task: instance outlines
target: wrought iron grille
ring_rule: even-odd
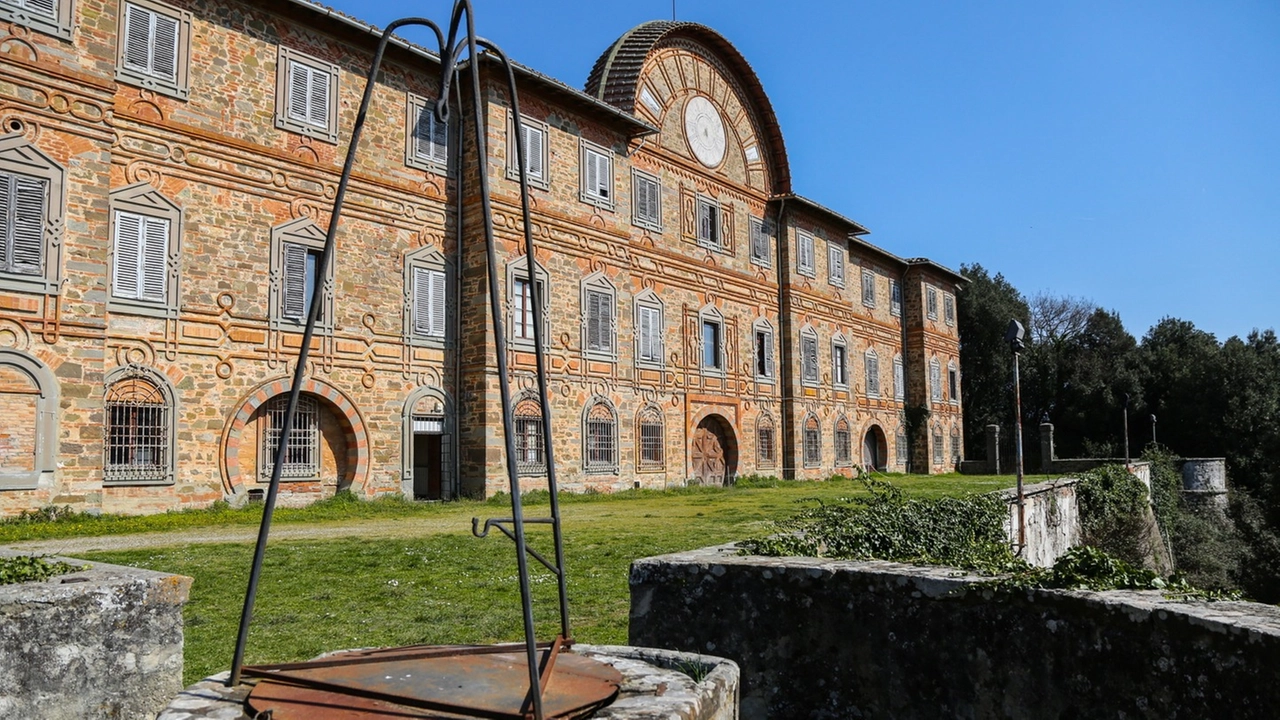
[[[821,464],[820,434],[817,420],[814,418],[810,418],[806,423],[803,436],[804,458],[804,463],[806,467],[815,467]]]
[[[586,422],[586,465],[588,469],[611,469],[617,467],[616,423],[609,408],[602,403],[598,403],[591,409]]]
[[[298,405],[285,456],[285,461],[281,471],[281,478],[313,478],[318,476],[320,468],[320,450],[319,445],[320,433],[317,401],[312,396],[299,395]],[[282,395],[272,400],[268,406],[262,436],[261,473],[268,477],[272,472],[288,405],[288,396]]]
[[[944,456],[943,437],[940,431],[935,430],[932,437],[933,460],[934,464],[942,464]]]
[[[906,463],[908,459],[908,450],[905,432],[899,431],[895,436],[895,442],[896,456],[899,463]]]
[[[640,464],[645,467],[661,467],[664,462],[664,433],[662,420],[653,412],[642,417],[639,425],[640,435]]]
[[[115,382],[108,390],[105,401],[107,423],[104,468],[104,479],[108,482],[138,482],[166,480],[169,470],[170,428],[168,403],[161,389],[143,376],[130,376]]]
[[[775,451],[774,428],[771,424],[769,425],[763,425],[757,428],[757,441],[758,463],[761,467],[773,467],[775,463]]]
[[[521,475],[534,475],[546,473],[546,463],[544,455],[543,428],[540,404],[536,400],[524,399],[517,404],[513,413],[517,467]]]
[[[847,423],[841,420],[837,425],[834,435],[834,440],[836,460],[837,464],[849,464],[851,460],[851,447],[850,432]]]

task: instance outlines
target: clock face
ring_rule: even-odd
[[[721,116],[714,106],[706,97],[699,95],[690,99],[685,106],[685,130],[688,143],[695,156],[701,163],[709,168],[717,167],[724,160],[726,144],[724,126]]]

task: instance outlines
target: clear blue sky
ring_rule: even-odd
[[[870,240],[901,256],[927,256],[952,268],[976,262],[1003,274],[1028,297],[1040,291],[1083,297],[1117,312],[1138,339],[1164,315],[1182,318],[1222,339],[1280,325],[1280,0],[1175,0],[1032,2],[1021,0],[839,2],[835,1],[677,0],[677,18],[709,25],[734,43],[757,72],[782,124],[795,190],[870,227]],[[596,58],[618,36],[641,21],[672,18],[670,0],[474,0],[478,32],[498,43],[517,61],[581,88]],[[362,2],[330,0],[336,8],[379,26],[399,16],[422,14],[447,24],[449,2]]]

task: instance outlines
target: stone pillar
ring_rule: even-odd
[[[1056,459],[1054,447],[1054,427],[1052,423],[1046,422],[1040,424],[1041,471],[1045,473],[1052,473],[1052,463]]]
[[[998,424],[990,424],[985,427],[986,445],[987,472],[998,475],[1001,472],[1000,467],[1000,448],[999,441],[1000,429]]]
[[[1228,505],[1225,458],[1186,458],[1183,462],[1181,471],[1184,497],[1193,504],[1210,508],[1225,515]]]

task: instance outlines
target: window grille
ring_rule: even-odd
[[[895,435],[895,448],[897,461],[901,464],[905,464],[908,460],[908,446],[905,432],[899,429]]]
[[[518,402],[513,412],[517,470],[520,475],[540,475],[546,473],[546,466],[543,436],[543,422],[540,403],[532,399],[525,399]]]
[[[958,428],[952,427],[950,437],[950,445],[952,464],[958,466],[961,461],[961,447],[960,436]]]
[[[123,64],[126,69],[175,83],[178,77],[179,36],[180,20],[126,2],[124,35]]]
[[[105,404],[107,425],[104,470],[104,481],[109,482],[131,482],[166,480],[170,466],[169,405],[162,391],[153,383],[142,377],[133,376],[124,378],[112,384],[106,393]]]
[[[586,419],[586,448],[585,469],[590,470],[614,470],[617,466],[616,422],[611,409],[605,403],[596,403],[589,412]]]
[[[803,454],[805,467],[818,467],[821,463],[820,429],[817,419],[811,416],[806,421],[803,433]]]
[[[712,249],[721,249],[721,212],[719,207],[710,201],[699,199],[697,203],[697,237],[699,244]]]
[[[849,465],[851,461],[851,446],[850,431],[846,420],[840,419],[837,423],[834,433],[834,443],[835,447],[836,463],[840,465]]]
[[[650,468],[662,467],[664,463],[664,450],[665,444],[663,420],[660,414],[656,409],[650,408],[642,414],[639,424],[640,454],[639,463],[641,467]]]
[[[49,191],[49,183],[47,179],[30,177],[18,174],[0,173],[0,231],[3,235],[3,243],[0,271],[28,275],[39,275],[43,273],[46,204]]]
[[[942,385],[940,364],[938,360],[935,358],[930,361],[930,386],[931,399],[936,402],[942,401]]]
[[[300,395],[292,429],[291,429],[281,472],[281,478],[304,479],[318,477],[320,468],[320,436],[318,403],[313,396]],[[279,446],[288,406],[288,395],[279,395],[268,404],[262,438],[261,473],[265,478],[271,475]]]
[[[767,267],[771,266],[770,234],[766,225],[762,220],[752,218],[749,222],[751,238],[751,262],[760,266]]]
[[[873,308],[876,306],[875,279],[874,272],[865,269],[862,275],[862,301],[865,306]]]
[[[771,420],[762,419],[757,427],[757,445],[758,465],[763,468],[768,467],[774,467],[776,459],[775,430]]]
[[[868,397],[876,398],[880,396],[880,379],[878,361],[878,356],[874,349],[868,349],[865,355],[866,393]]]
[[[933,460],[933,464],[938,465],[943,464],[944,456],[943,436],[940,429],[934,429],[932,437]]]

